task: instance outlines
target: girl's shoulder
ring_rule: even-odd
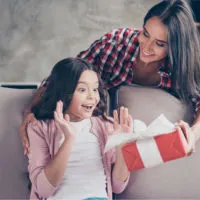
[[[29,131],[33,131],[37,133],[38,135],[42,136],[46,136],[48,133],[48,135],[54,132],[55,128],[56,128],[55,121],[53,120],[35,120],[29,123],[27,128],[28,128]]]

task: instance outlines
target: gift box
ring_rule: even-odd
[[[139,140],[125,144],[122,148],[122,152],[124,157],[124,159],[129,171],[137,170],[143,168],[147,168],[151,167],[173,160],[186,156],[188,152],[189,146],[187,142],[183,133],[179,132],[176,129],[175,131],[165,134],[155,136],[151,138],[148,138],[143,140]]]

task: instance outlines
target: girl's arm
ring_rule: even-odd
[[[64,175],[65,171],[72,148],[73,143],[76,133],[76,132],[73,126],[70,122],[69,115],[67,115],[63,116],[63,105],[62,101],[58,101],[56,106],[56,110],[54,113],[54,117],[57,128],[57,130],[63,134],[64,134],[65,138],[64,142],[55,156],[45,168],[45,173],[50,183],[55,187],[60,183]]]
[[[64,177],[65,169],[66,169],[69,157],[69,155],[70,155],[73,143],[73,138],[67,138],[69,139],[65,139],[65,140],[57,153],[54,157],[44,169],[44,171],[49,182],[55,187],[57,187],[63,178]]]
[[[125,162],[124,159],[121,149],[122,145],[116,147],[116,158],[112,173],[113,187],[114,185],[113,189],[115,193],[121,193],[125,188],[128,182],[130,176],[130,172],[129,172]],[[118,117],[118,113],[116,110],[113,112],[114,120],[114,126],[115,134],[128,133],[126,134],[133,132],[133,121],[131,116],[129,115],[128,110],[127,108],[121,107],[119,116]]]
[[[113,178],[114,178],[122,182],[126,182],[130,175],[130,172],[129,172],[125,162],[124,159],[121,149],[121,146],[120,146],[116,148],[116,160],[114,165],[112,174]]]
[[[27,129],[30,143],[30,152],[28,156],[29,158],[29,167],[30,177],[34,191],[42,198],[47,198],[53,195],[62,179],[66,168],[73,143],[73,139],[75,135],[75,131],[71,124],[69,123],[69,127],[63,126],[59,122],[61,116],[56,110],[55,114],[55,121],[57,128],[57,135],[62,133],[65,135],[65,139],[63,143],[54,157],[50,153],[51,147],[53,147],[54,140],[54,136],[48,131],[52,129],[46,122],[40,121],[36,121],[30,124]],[[62,118],[62,120],[70,122],[69,121],[69,118],[66,117],[66,119]],[[57,110],[61,108],[57,104]]]

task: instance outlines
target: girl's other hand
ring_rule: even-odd
[[[75,136],[76,135],[76,131],[72,124],[70,122],[70,118],[68,114],[63,115],[63,103],[62,101],[58,101],[56,106],[56,110],[54,112],[54,117],[56,125],[58,129],[59,130],[66,136],[70,138]]]
[[[28,155],[29,153],[30,147],[29,140],[27,134],[27,125],[31,122],[35,121],[36,119],[33,113],[28,113],[30,114],[27,114],[22,123],[20,126],[20,132],[21,140],[24,150],[24,155]]]
[[[120,112],[118,116],[118,111],[116,110],[113,111],[114,123],[114,129],[116,133],[120,133],[122,132],[129,133],[133,132],[133,120],[131,116],[128,111],[128,108],[122,107],[120,107]]]

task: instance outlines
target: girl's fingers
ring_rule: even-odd
[[[57,112],[55,110],[54,113],[54,118],[57,123],[60,123],[60,118]]]
[[[131,115],[128,115],[128,128],[129,126],[131,133],[133,130],[133,120]]]
[[[60,118],[63,119],[63,105],[62,101],[59,101],[59,113],[58,113]]]
[[[114,110],[113,113],[114,122],[118,124],[119,124],[119,121],[118,114],[117,110]]]
[[[117,110],[114,110],[113,113],[114,122],[113,125],[115,131],[119,130],[118,129],[119,123],[119,119]]]
[[[124,107],[122,107],[124,106],[120,107],[120,125],[123,125],[124,123]]]
[[[54,118],[56,122],[57,120],[58,116],[57,118],[57,113],[58,112],[54,111]]]
[[[65,117],[64,117],[67,122],[71,121],[70,120],[70,118],[68,114],[66,114]]]
[[[58,118],[63,119],[63,111],[62,113],[63,109],[63,105],[62,101],[58,101],[56,105],[56,111]]]
[[[124,125],[128,125],[128,116],[129,116],[128,112],[128,108],[124,108],[124,112],[123,116],[124,114],[123,119],[123,123]]]
[[[59,104],[59,110],[60,108],[59,112],[62,113],[63,113],[63,103],[60,99]]]

